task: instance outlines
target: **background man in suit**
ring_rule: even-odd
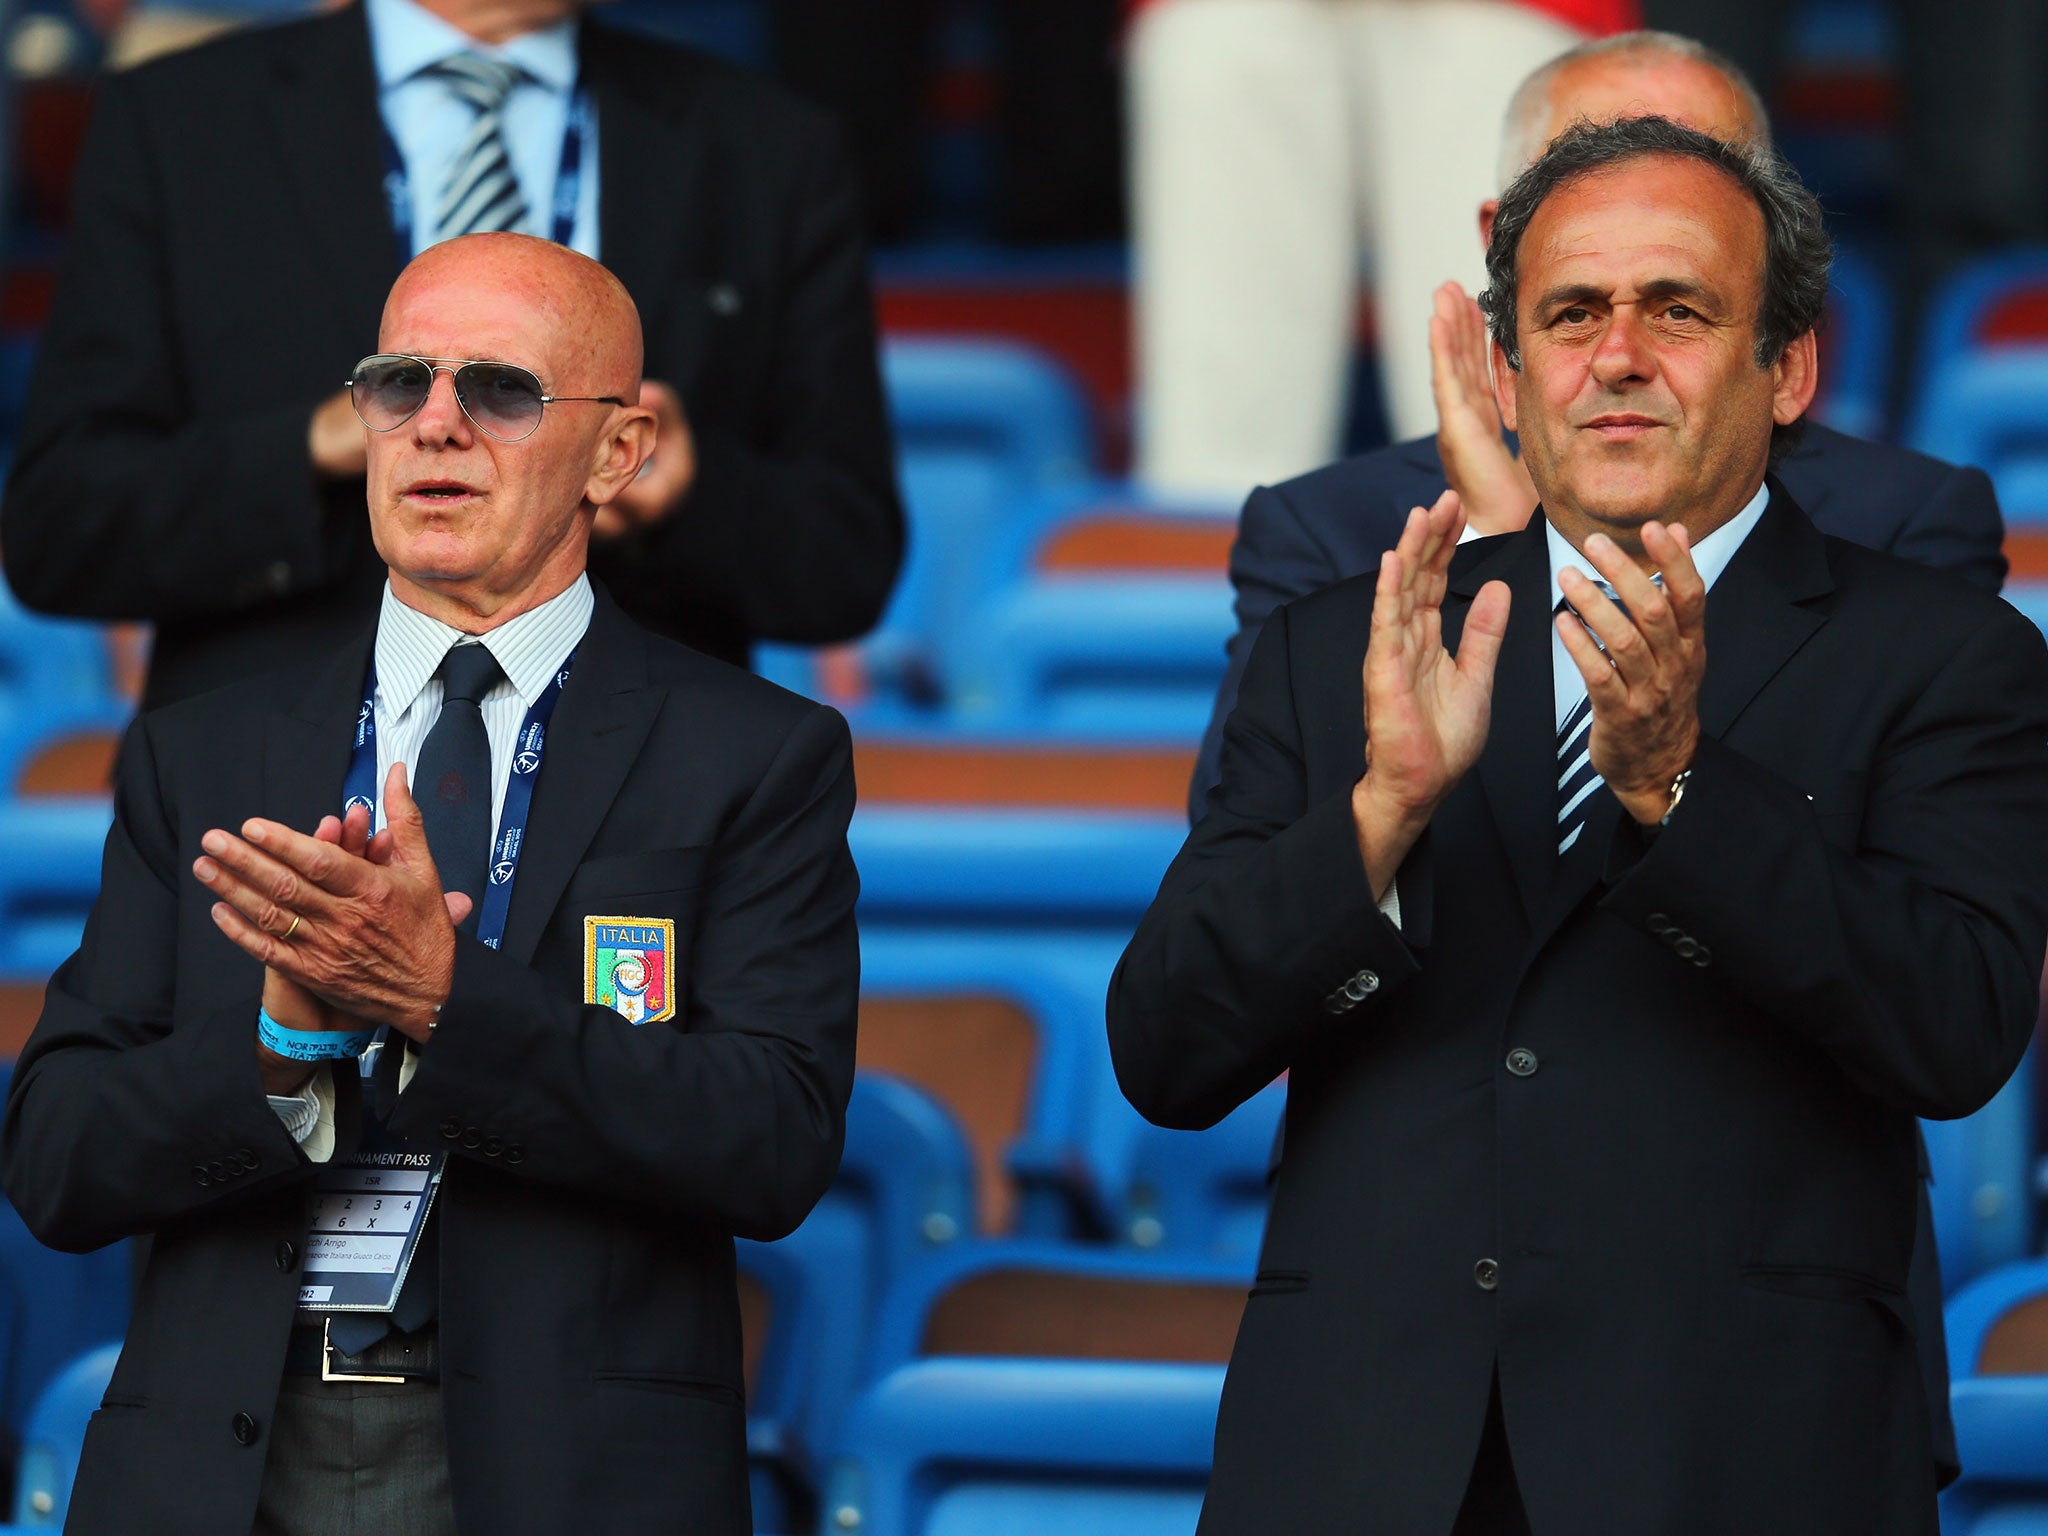
[[[1501,412],[1517,430],[1545,517],[1463,547],[1456,495],[1415,513],[1378,572],[1285,607],[1264,630],[1225,738],[1222,788],[1163,882],[1111,985],[1110,1044],[1131,1101],[1160,1124],[1202,1127],[1290,1069],[1286,1162],[1225,1392],[1204,1531],[1857,1533],[1933,1536],[1935,1470],[1904,1288],[1915,1229],[1916,1114],[1967,1114],[2001,1086],[2030,1038],[2048,921],[2048,648],[2014,610],[1950,577],[1820,534],[1766,465],[1810,403],[1828,258],[1818,205],[1776,158],[1650,116],[1569,131],[1505,195],[1488,254]]]
[[[1453,283],[1439,291],[1431,335],[1439,434],[1350,458],[1276,487],[1256,488],[1243,509],[1230,564],[1239,624],[1191,785],[1190,819],[1200,819],[1216,779],[1223,727],[1260,629],[1280,604],[1376,567],[1382,552],[1394,546],[1410,507],[1430,505],[1448,484],[1462,495],[1472,536],[1520,528],[1535,505],[1535,492],[1502,435],[1492,396],[1483,326],[1474,303]],[[1810,424],[1800,444],[1777,469],[1787,487],[1823,531],[1963,575],[1994,592],[2004,579],[2003,528],[1994,492],[1985,474]],[[1755,92],[1737,69],[1682,37],[1636,32],[1576,49],[1534,73],[1517,94],[1505,125],[1501,180],[1505,186],[1569,123],[1652,111],[1720,136],[1770,143],[1769,125]],[[1490,231],[1496,202],[1489,200],[1478,210],[1482,242]]]
[[[284,1536],[750,1530],[733,1234],[774,1238],[798,1225],[836,1170],[851,1083],[857,974],[849,739],[837,715],[633,625],[583,573],[591,523],[633,480],[653,443],[652,413],[637,404],[640,333],[624,288],[588,259],[532,237],[489,233],[438,246],[407,268],[390,299],[376,357],[357,371],[368,437],[370,524],[390,572],[380,617],[319,667],[209,694],[141,717],[124,746],[101,898],[16,1070],[4,1128],[7,1194],[43,1241],[78,1250],[139,1232],[156,1239],[119,1366],[86,1442],[68,1528],[74,1532]],[[348,1219],[329,1194],[393,1151],[445,1162],[434,1209],[389,1315],[323,1312]],[[372,1078],[353,1069],[371,1025],[388,1031]]]
[[[369,0],[333,13],[237,35],[104,79],[78,174],[74,225],[50,321],[41,343],[0,524],[8,580],[29,607],[88,618],[154,620],[158,629],[146,704],[155,705],[275,666],[313,666],[374,612],[384,572],[364,527],[361,435],[340,384],[402,264],[434,240],[480,228],[551,235],[614,270],[641,308],[651,377],[642,394],[662,426],[648,471],[603,512],[591,558],[628,613],[655,630],[742,665],[756,639],[825,642],[858,636],[881,615],[902,557],[903,526],[876,358],[871,296],[853,176],[826,119],[763,82],[696,53],[580,21],[578,0]]]

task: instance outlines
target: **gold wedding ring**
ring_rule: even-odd
[[[288,942],[301,922],[301,914],[294,914],[291,925],[278,937],[281,942]]]

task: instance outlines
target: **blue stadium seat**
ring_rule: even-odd
[[[2048,292],[2048,245],[2029,245],[2004,249],[1963,264],[1947,276],[1928,305],[1914,365],[1925,389],[1952,362],[1985,349],[2006,344],[1986,334],[1987,324],[2001,304],[2024,292]]]
[[[1956,358],[1929,375],[1911,435],[1910,446],[1938,457],[1983,468],[1994,480],[2008,527],[2048,527],[2048,346],[2002,348]]]
[[[0,980],[40,983],[76,949],[99,886],[101,855],[111,816],[111,802],[97,797],[40,797],[30,800],[0,799],[0,846],[8,851],[0,863]]]
[[[1225,646],[1234,628],[1231,589],[1224,577],[1114,574],[1032,575],[993,595],[967,639],[957,675],[956,712],[962,725],[992,727],[1053,738],[1116,742],[1183,741],[1193,745],[1203,733],[1225,665]]]
[[[862,877],[861,923],[968,925],[1066,924],[1119,928],[1127,936],[1152,899],[1161,877],[1187,835],[1180,815],[1064,811],[863,807],[854,817],[849,839]]]
[[[20,1434],[53,1378],[83,1350],[125,1333],[130,1310],[134,1263],[131,1245],[123,1241],[84,1255],[57,1252],[38,1243],[9,1203],[0,1202],[0,1357],[0,1408],[10,1429]],[[11,1072],[11,1064],[0,1066],[0,1098],[4,1098]]]
[[[2032,1176],[2034,1161],[2033,1052],[1992,1102],[1975,1114],[1955,1121],[1923,1121],[1931,1178],[1934,1227],[1945,1294],[1953,1296],[1968,1281],[2031,1251],[2033,1220]]]
[[[0,587],[0,796],[11,795],[25,764],[44,746],[63,737],[92,732],[119,732],[133,712],[116,687],[112,657],[104,630],[96,624],[49,619],[24,610],[4,587]]]
[[[1228,1260],[1149,1254],[1041,1239],[1024,1238],[964,1243],[926,1259],[893,1287],[877,1312],[864,1379],[874,1383],[912,1360],[940,1356],[1145,1360],[1220,1364],[1228,1358],[1256,1266],[1254,1259]]]
[[[1169,1130],[1147,1124],[1139,1126],[1130,1145],[1129,1172],[1119,1209],[1118,1234],[1122,1242],[1142,1250],[1254,1262],[1262,1242],[1269,1199],[1268,1177],[1285,1103],[1284,1085],[1271,1085],[1208,1131],[1197,1132]]]
[[[1870,438],[1883,437],[1886,421],[1886,397],[1889,386],[1895,316],[1890,291],[1876,264],[1854,248],[1837,246],[1831,277],[1819,395],[1812,410],[1815,417],[1838,431]]]
[[[1954,1296],[1946,1311],[1954,1415],[1963,1476],[1942,1497],[1943,1536],[2048,1536],[2048,1374],[2006,1374],[1980,1373],[1994,1330],[2018,1307],[2048,1305],[2048,1260],[2033,1259],[1991,1272]],[[2038,1324],[2028,1332],[2038,1340]]]
[[[739,1242],[737,1266],[759,1289],[767,1311],[762,1337],[750,1341],[757,1358],[749,1404],[750,1440],[757,1462],[782,1466],[785,1478],[806,1476],[810,1448],[831,1443],[856,1386],[875,1304],[899,1275],[924,1256],[975,1230],[971,1156],[957,1126],[940,1105],[910,1085],[876,1073],[859,1075],[848,1108],[845,1152],[835,1184],[796,1233],[776,1243]]]
[[[1109,978],[1125,942],[1124,932],[1061,928],[896,927],[862,918],[863,998],[993,998],[1011,1004],[1028,1019],[1034,1033],[1020,1132],[1002,1154],[1018,1194],[1016,1229],[1048,1236],[1077,1235],[1106,1226],[1105,1197],[1122,1165],[1116,1150],[1140,1122],[1121,1101],[1103,1125],[1101,1086],[1111,1074],[1102,1009]]]
[[[37,1402],[25,1433],[17,1483],[14,1519],[19,1530],[58,1530],[63,1528],[86,1428],[109,1383],[121,1348],[118,1342],[100,1344],[72,1361],[49,1383]]]
[[[1006,1360],[947,1359],[920,1362],[893,1373],[860,1400],[849,1423],[847,1454],[832,1468],[820,1529],[885,1536],[1193,1536],[1207,1479],[1223,1371],[1217,1366]]]
[[[1094,451],[1085,402],[1065,370],[1042,353],[1008,342],[918,339],[889,341],[882,361],[897,441],[899,471],[909,524],[909,545],[903,572],[880,626],[857,646],[863,669],[878,696],[877,718],[935,708],[950,691],[953,647],[976,620],[988,551],[1013,523],[1043,501],[1044,494],[1087,475]],[[757,662],[764,674],[799,692],[820,696],[813,651],[791,647],[765,647]]]

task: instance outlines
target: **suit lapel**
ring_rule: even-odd
[[[643,328],[650,341],[668,334],[670,305],[676,292],[694,298],[695,285],[676,281],[679,275],[695,276],[705,271],[705,261],[681,262],[686,238],[701,242],[712,221],[707,218],[702,188],[701,135],[688,131],[689,105],[677,102],[675,83],[651,80],[630,40],[613,30],[585,20],[580,33],[581,66],[598,115],[600,257],[640,303]],[[669,374],[682,371],[675,361],[663,359]]]
[[[637,757],[663,700],[663,691],[648,684],[646,638],[623,615],[600,586],[592,619],[549,729],[515,881],[502,950],[519,963],[528,962],[578,863],[613,805],[623,781]]]
[[[1709,594],[1707,608],[1708,665],[1700,699],[1701,730],[1711,738],[1723,738],[1752,699],[1826,621],[1826,615],[1802,604],[1834,590],[1823,537],[1787,491],[1773,479],[1769,503],[1758,524]]]
[[[323,816],[339,813],[355,726],[360,712],[374,626],[345,647],[288,709],[276,710],[266,718],[261,802],[264,814],[301,832],[311,832]]]
[[[1555,713],[1550,641],[1550,583],[1543,520],[1539,513],[1522,533],[1487,541],[1494,547],[1451,576],[1450,590],[1466,600],[1454,615],[1459,634],[1471,598],[1490,580],[1506,580],[1512,593],[1508,625],[1496,671],[1490,729],[1477,771],[1509,858],[1513,878],[1533,923],[1544,909],[1555,869],[1556,783]]]
[[[310,26],[274,34],[268,88],[261,96],[288,195],[307,228],[311,259],[325,271],[341,300],[343,314],[377,316],[400,266],[384,187],[385,164],[377,85],[363,10],[358,4]]]

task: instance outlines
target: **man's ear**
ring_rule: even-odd
[[[1773,418],[1778,425],[1789,425],[1807,412],[1817,392],[1818,382],[1817,336],[1810,329],[1788,345],[1773,368]]]
[[[1480,203],[1478,211],[1478,225],[1482,249],[1489,247],[1492,231],[1499,207],[1499,199],[1490,198]]]
[[[1509,363],[1504,351],[1497,340],[1491,343],[1490,353],[1492,386],[1495,402],[1505,428],[1518,433],[1516,390],[1519,374]]]
[[[584,499],[593,508],[607,505],[632,484],[653,451],[657,433],[657,420],[652,410],[637,406],[614,409],[612,424],[597,446],[592,472],[586,483]]]

